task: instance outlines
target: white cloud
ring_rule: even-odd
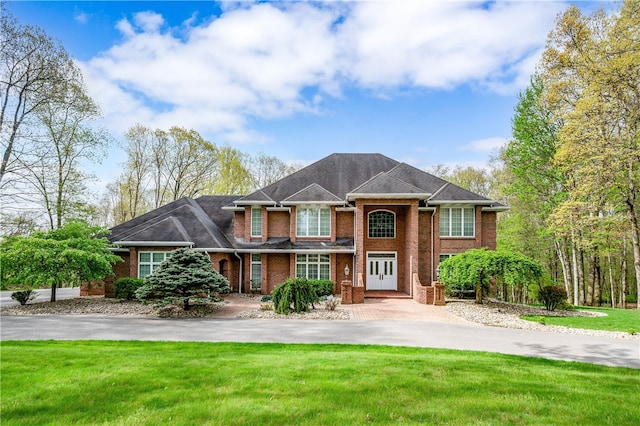
[[[489,138],[473,141],[469,143],[462,146],[461,149],[463,151],[469,151],[483,153],[489,153],[493,151],[506,145],[508,140],[505,138],[494,137],[496,138]]]
[[[151,11],[141,12],[116,24],[123,37],[121,42],[82,65],[91,94],[102,105],[111,128],[123,131],[137,122],[150,126],[166,128],[176,124],[214,135],[221,141],[262,141],[266,139],[249,128],[252,117],[283,117],[298,113],[318,113],[325,98],[340,96],[344,87],[364,88],[382,93],[408,87],[446,89],[465,84],[481,86],[496,92],[513,91],[526,86],[549,29],[562,3],[513,2],[497,3],[461,2],[405,2],[306,3],[240,3],[224,4],[222,15],[195,27],[191,16],[178,28],[169,28],[161,15]]]

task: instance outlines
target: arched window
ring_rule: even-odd
[[[378,211],[369,212],[368,218],[369,238],[395,238],[395,215],[393,212],[380,210]]]

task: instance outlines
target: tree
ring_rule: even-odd
[[[87,184],[91,180],[91,176],[81,170],[83,161],[99,161],[109,138],[106,132],[90,126],[91,122],[99,117],[99,108],[87,94],[82,82],[82,76],[79,69],[70,61],[64,70],[68,75],[64,80],[51,88],[50,102],[42,106],[36,113],[38,123],[43,132],[40,143],[35,143],[33,153],[20,159],[24,170],[24,177],[36,191],[39,199],[38,204],[45,208],[50,228],[60,227],[66,219],[72,218],[77,219],[85,205],[84,198],[88,191]]]
[[[23,140],[29,133],[29,122],[38,110],[50,102],[51,88],[64,81],[67,75],[60,70],[68,65],[70,59],[68,54],[61,44],[53,40],[37,27],[20,25],[2,3],[0,7],[0,142],[3,151],[0,166],[0,182],[5,186],[6,177],[20,170],[20,164],[17,160],[30,151],[30,145]]]
[[[56,302],[56,288],[65,285],[79,286],[82,282],[98,281],[113,273],[111,266],[121,259],[109,251],[110,244],[104,236],[109,232],[103,228],[90,226],[80,222],[70,222],[62,227],[45,232],[35,232],[28,236],[17,236],[4,238],[0,251],[3,279],[12,284],[32,287],[51,286],[51,301]]]
[[[476,303],[482,303],[484,294],[489,288],[490,280],[495,278],[497,282],[513,288],[520,286],[526,289],[529,283],[539,281],[542,276],[543,269],[539,262],[520,254],[500,251],[492,251],[484,249],[472,249],[460,254],[450,257],[439,264],[440,274],[440,280],[449,287],[456,286],[463,286],[467,288],[476,288]]]
[[[170,303],[176,301],[181,302],[185,311],[190,309],[192,300],[200,300],[209,298],[212,293],[227,294],[231,290],[228,280],[213,269],[209,257],[204,253],[185,248],[176,250],[150,275],[144,278],[144,285],[136,291],[136,297],[142,301],[149,301],[154,300],[163,303]]]
[[[206,190],[209,194],[224,195],[240,195],[249,193],[252,187],[252,179],[249,171],[247,165],[251,163],[250,157],[240,151],[229,146],[223,146],[217,150],[217,160],[215,173],[211,178]]]
[[[454,167],[453,170],[446,166],[441,164],[436,164],[428,171],[432,174],[468,190],[489,198],[493,198],[493,185],[492,178],[488,170],[469,166],[465,167],[459,166]]]
[[[636,1],[623,1],[617,14],[610,16],[601,11],[589,16],[583,16],[577,8],[571,7],[560,17],[544,52],[541,73],[546,92],[545,99],[556,117],[564,123],[558,132],[560,144],[554,160],[570,179],[569,210],[576,211],[574,206],[584,206],[577,214],[591,215],[595,212],[625,212],[632,244],[637,290],[640,294],[640,229],[638,215],[640,194],[640,4]],[[577,221],[579,216],[569,215],[566,220]]]
[[[264,153],[260,153],[251,158],[249,169],[252,181],[252,189],[255,190],[269,185],[289,175],[302,168],[302,164],[294,162],[295,163],[288,163],[275,156],[271,156]]]

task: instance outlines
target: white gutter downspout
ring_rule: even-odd
[[[435,266],[434,262],[435,258],[434,247],[434,218],[436,210],[435,207],[433,211],[432,210],[431,223],[431,257],[432,274],[431,272],[432,277],[432,281],[434,280],[434,276]]]
[[[234,251],[234,255],[238,258],[240,262],[239,275],[239,294],[242,294],[242,290],[243,270],[243,258],[239,255],[237,251]]]

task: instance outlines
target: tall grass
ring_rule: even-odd
[[[640,416],[640,372],[636,370],[494,354],[400,347],[336,345],[300,345],[221,343],[65,341],[47,342],[1,342],[1,425],[54,424],[183,425],[312,424],[333,425],[405,423],[438,424],[545,424],[617,425],[634,424]]]

